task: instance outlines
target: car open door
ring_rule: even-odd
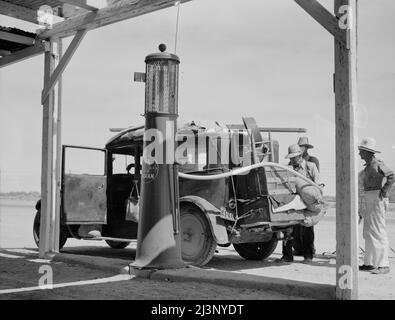
[[[62,169],[62,202],[63,222],[66,224],[105,224],[107,211],[106,182],[106,150],[103,149],[65,145],[63,146]]]

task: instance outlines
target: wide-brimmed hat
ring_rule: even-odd
[[[288,154],[284,157],[287,158],[292,158],[298,156],[302,154],[302,152],[299,145],[297,144],[293,144],[288,147]]]
[[[308,137],[300,137],[298,141],[298,145],[301,146],[303,146],[309,149],[314,148],[314,146],[310,144],[309,145]]]
[[[361,142],[358,147],[361,150],[365,150],[374,153],[381,153],[381,151],[378,151],[376,148],[376,141],[375,139],[370,137],[366,137],[361,140]]]

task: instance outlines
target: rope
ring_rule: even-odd
[[[174,4],[177,8],[177,14],[176,23],[175,40],[175,47],[174,52],[176,55],[177,51],[177,44],[178,38],[179,22],[180,5],[180,1],[178,1]]]

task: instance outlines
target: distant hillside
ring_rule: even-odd
[[[395,203],[395,185],[390,191],[389,195],[389,199],[391,203]],[[328,201],[329,202],[336,202],[336,197],[334,196],[324,196],[324,200]]]
[[[36,200],[40,199],[40,193],[38,192],[10,192],[6,193],[0,193],[0,199],[17,200]]]

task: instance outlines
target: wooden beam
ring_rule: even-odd
[[[50,50],[50,47],[49,42],[45,41],[38,41],[34,46],[11,53],[11,54],[0,59],[0,68],[16,63],[43,53]]]
[[[175,0],[122,0],[114,4],[96,11],[77,16],[69,19],[65,21],[54,24],[52,29],[43,30],[39,34],[40,39],[46,39],[52,37],[57,38],[70,36],[74,34],[79,30],[84,29],[90,30],[142,15],[162,9],[174,6]],[[192,0],[181,0],[181,2],[187,2]]]
[[[339,27],[339,22],[336,17],[332,14],[316,0],[294,0],[298,5],[302,7],[305,11],[330,33],[340,41],[345,42],[345,31]]]
[[[358,188],[356,155],[357,151],[356,144],[356,120],[357,90],[356,59],[357,29],[355,17],[351,26],[347,31],[349,33],[347,45],[335,38],[335,103],[336,139],[336,299],[358,299]],[[344,15],[338,10],[343,6],[347,6],[352,9],[352,13],[356,13],[357,0],[335,0],[335,15]]]
[[[83,38],[87,32],[87,30],[81,30],[77,32],[77,33],[70,44],[55,70],[51,76],[45,84],[44,88],[42,92],[42,104],[46,100],[50,92],[53,88],[74,54]]]
[[[53,210],[53,138],[54,130],[53,126],[54,106],[54,91],[51,90],[49,97],[43,105],[42,144],[42,157],[41,180],[41,205],[40,228],[39,257],[44,258],[53,251],[53,245],[54,241],[51,238],[53,234],[50,230],[54,227],[52,222]],[[45,53],[44,70],[44,83],[47,83],[55,67],[55,54],[52,53],[53,43],[51,43],[51,50]]]
[[[0,31],[0,39],[3,40],[26,45],[32,45],[35,43],[35,39],[30,37],[25,36],[12,33],[3,31]]]
[[[95,11],[99,9],[93,6],[89,5],[88,5],[86,0],[58,0],[61,2],[73,5],[78,7],[84,9],[91,11]]]
[[[62,145],[61,141],[62,121],[62,76],[60,76],[55,90],[56,95],[55,110],[56,111],[55,118],[55,130],[54,130],[56,137],[55,141],[56,145],[55,150],[55,164],[54,168],[55,172],[55,179],[54,183],[55,187],[55,191],[54,195],[55,197],[54,204],[55,220],[54,218],[55,223],[53,233],[54,231],[53,239],[54,243],[53,246],[55,252],[59,252],[59,238],[60,228],[61,196],[62,160]],[[57,64],[61,60],[63,53],[63,46],[62,39],[59,39],[57,43]]]
[[[38,16],[37,11],[33,10],[4,1],[0,1],[0,14],[12,17],[18,19],[30,22],[37,24],[37,18]]]

